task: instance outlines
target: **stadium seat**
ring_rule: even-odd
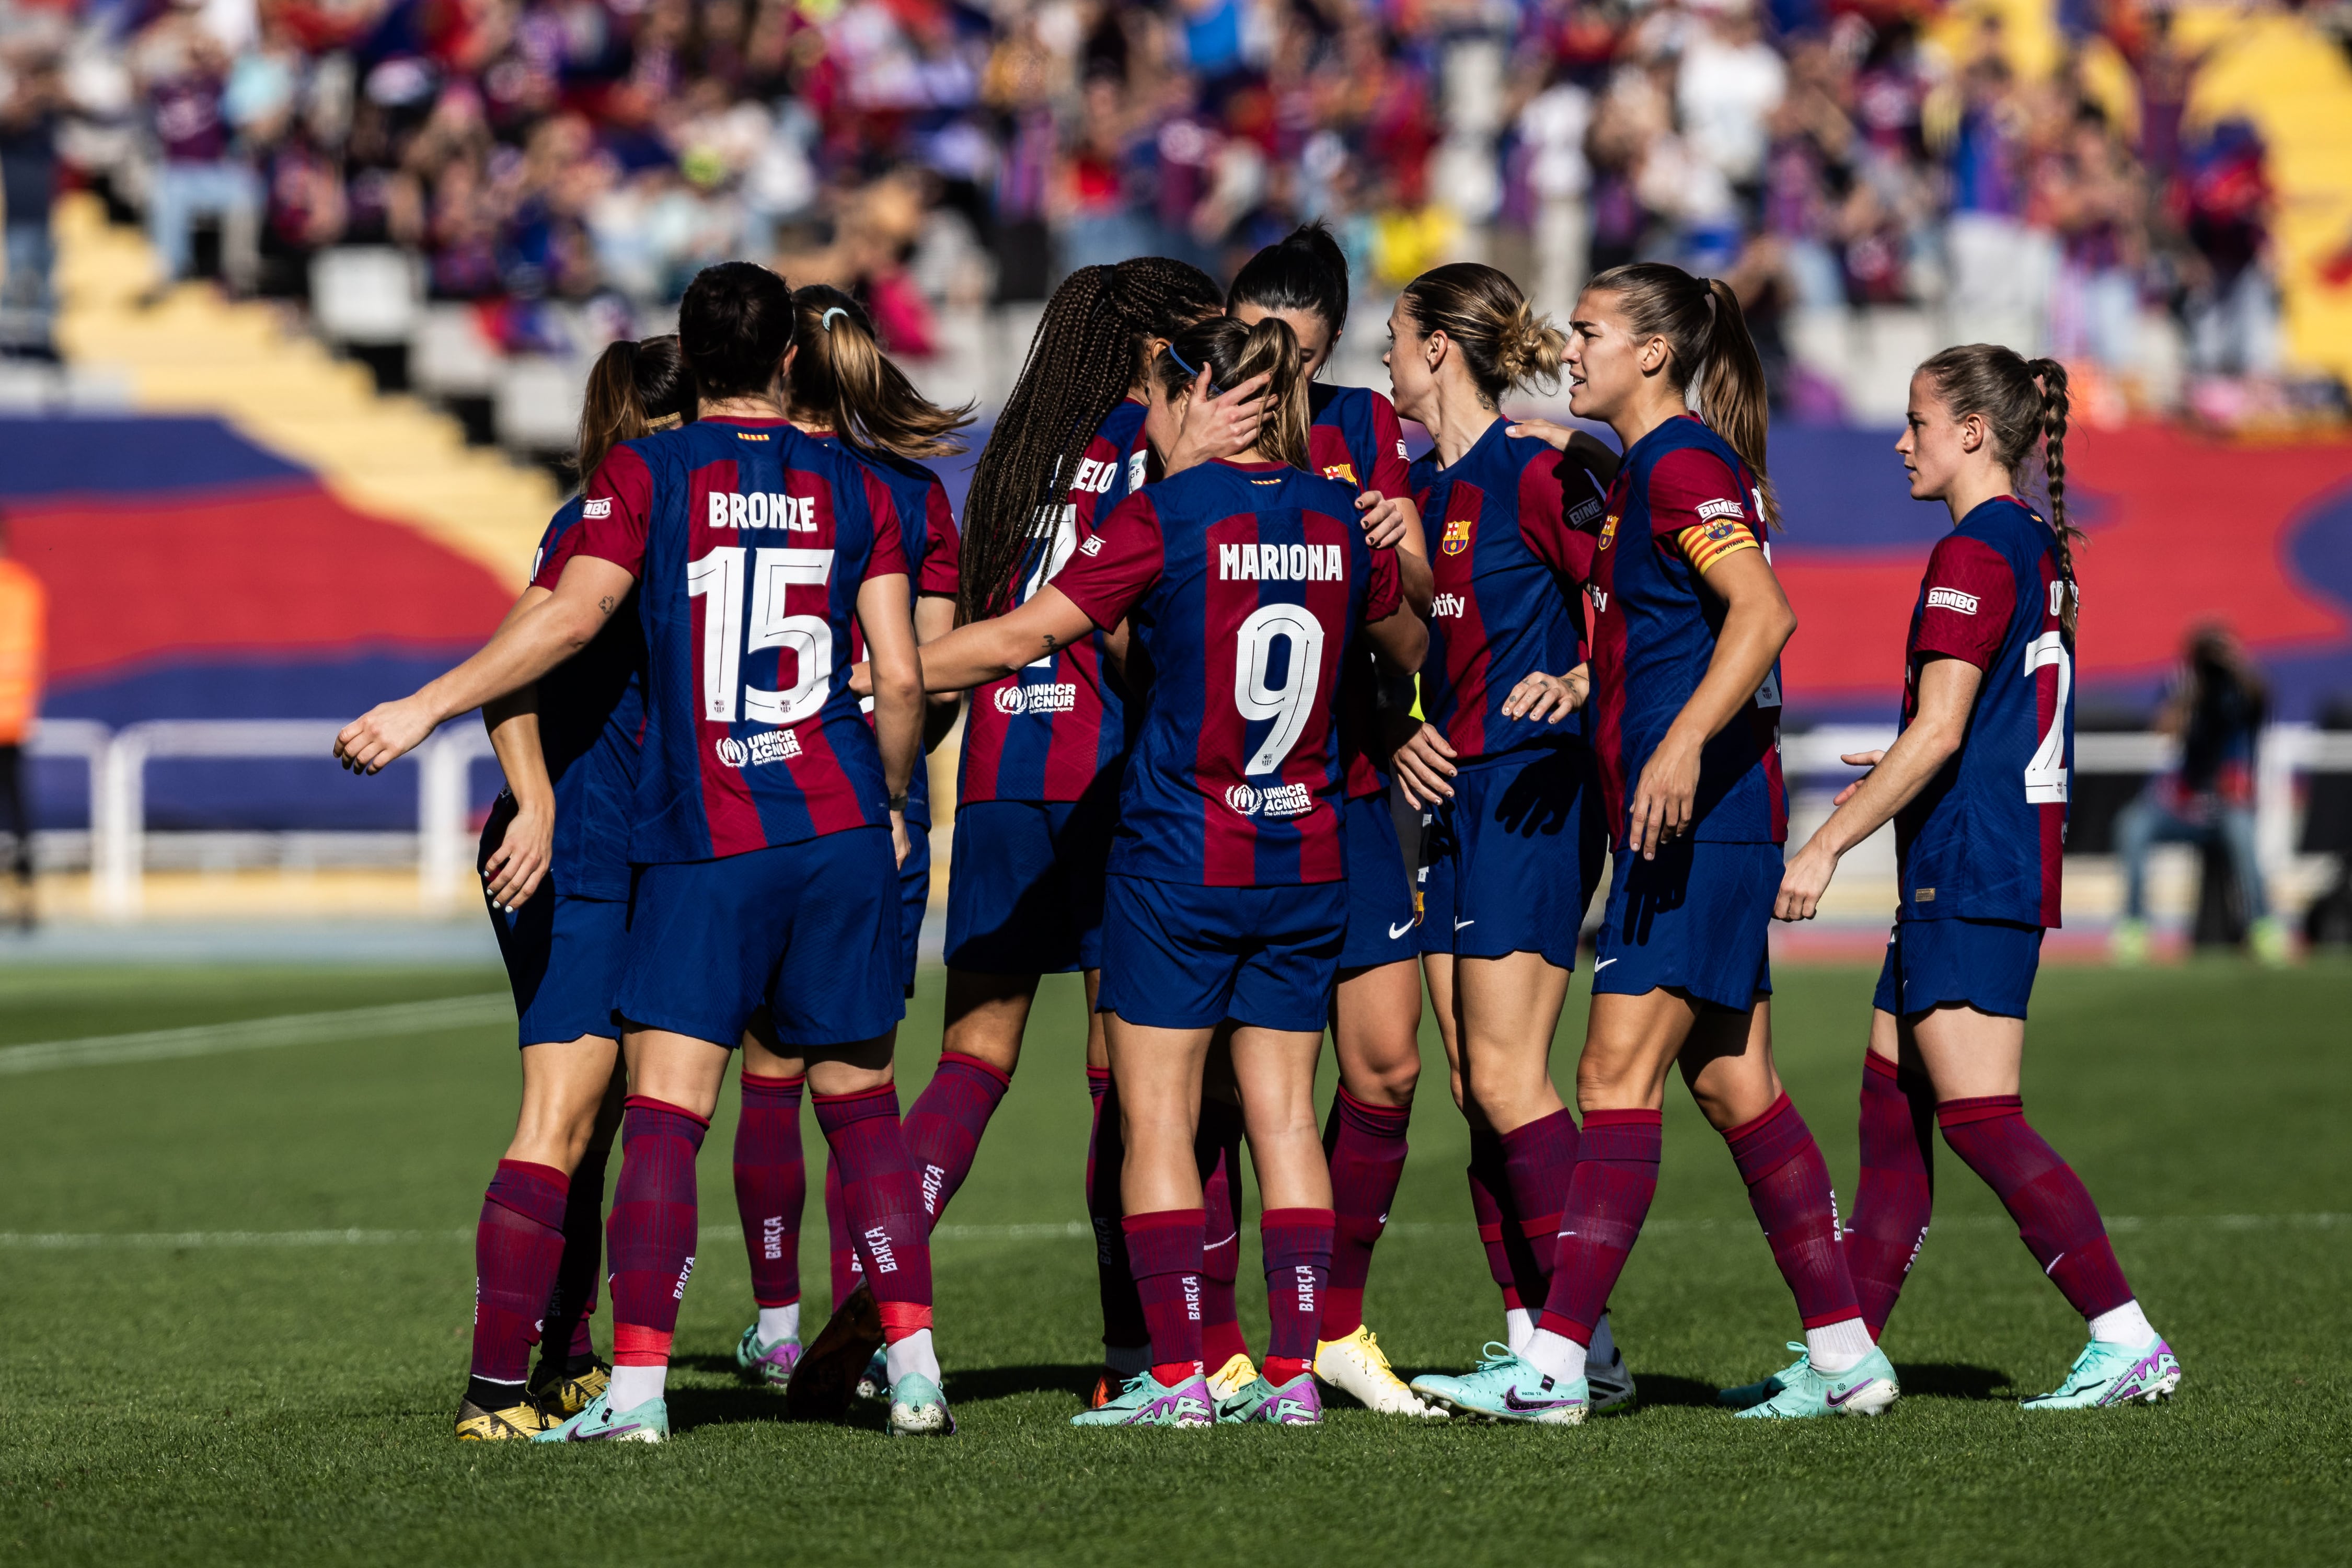
[[[310,280],[313,318],[318,331],[330,342],[362,345],[387,345],[409,342],[418,329],[422,293],[421,263],[410,254],[391,247],[342,247],[321,251],[311,259]]]

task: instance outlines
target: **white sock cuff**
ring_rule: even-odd
[[[2146,1344],[2158,1337],[2135,1298],[2117,1308],[2088,1319],[2089,1333],[2094,1340],[2136,1347]]]
[[[1858,1316],[1805,1331],[1808,1357],[1815,1371],[1832,1375],[1845,1372],[1867,1357],[1875,1347],[1862,1319]]]
[[[1541,1373],[1559,1383],[1571,1382],[1584,1375],[1588,1356],[1586,1347],[1550,1331],[1538,1328],[1530,1337],[1520,1357]]]

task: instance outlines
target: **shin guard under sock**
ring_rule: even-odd
[[[643,1095],[626,1100],[621,1136],[624,1157],[607,1226],[614,1322],[614,1365],[661,1367],[667,1363],[682,1294],[694,1263],[698,1222],[695,1160],[709,1123],[687,1110]]]
[[[1292,1208],[1265,1210],[1260,1226],[1271,1330],[1263,1375],[1278,1387],[1312,1367],[1324,1311],[1322,1295],[1328,1282],[1335,1226],[1334,1210]]]
[[[1590,1344],[1592,1328],[1606,1306],[1654,1195],[1662,1148],[1662,1116],[1656,1110],[1594,1110],[1584,1117],[1580,1152],[1564,1205],[1553,1272],[1538,1326],[1581,1346]]]
[[[733,1185],[749,1258],[755,1303],[763,1310],[787,1307],[800,1300],[799,1242],[806,1193],[806,1174],[801,1131],[803,1077],[774,1078],[744,1072],[740,1076],[741,1109],[733,1150]]]
[[[1573,1116],[1565,1109],[1501,1134],[1505,1173],[1521,1244],[1511,1255],[1519,1293],[1523,1301],[1540,1302],[1547,1299],[1568,1187],[1580,1152],[1580,1134]]]
[[[837,1311],[866,1277],[849,1225],[842,1190],[840,1161],[828,1152],[824,1198],[828,1231],[828,1266],[832,1309]]]
[[[1344,1339],[1361,1326],[1363,1298],[1374,1247],[1382,1234],[1406,1159],[1410,1107],[1377,1106],[1357,1100],[1341,1086],[1337,1091],[1325,1131],[1325,1146],[1333,1190],[1335,1231],[1320,1340]]]
[[[955,1052],[943,1052],[934,1075],[904,1118],[904,1135],[917,1169],[927,1218],[933,1226],[969,1173],[986,1127],[1010,1085],[1010,1076],[982,1059]]]
[[[1874,1341],[1881,1333],[1927,1236],[1933,1206],[1934,1096],[1923,1076],[1915,1079],[1900,1073],[1895,1061],[1866,1051],[1859,1115],[1860,1171],[1854,1204],[1843,1243],[1860,1311]]]
[[[2075,1310],[2088,1320],[2126,1305],[2133,1299],[2097,1210],[2081,1180],[2023,1119],[2021,1096],[2004,1096],[1950,1100],[1938,1107],[1937,1121],[1954,1152],[1991,1187],[2012,1216],[2030,1252]]]
[[[920,1186],[901,1131],[897,1088],[894,1084],[854,1094],[813,1096],[817,1121],[840,1171],[844,1212],[881,1316],[887,1343],[931,1326],[932,1277],[929,1246],[929,1222],[923,1211]]]
[[[1808,1127],[1784,1093],[1759,1116],[1723,1132],[1778,1266],[1795,1298],[1804,1328],[1811,1331],[1860,1317],[1840,1240],[1834,1196],[1823,1159]]]
[[[543,1366],[561,1365],[567,1376],[587,1372],[597,1363],[589,1323],[595,1312],[603,1271],[604,1213],[609,1145],[600,1148],[591,1144],[570,1177],[563,1224],[563,1247],[543,1322],[541,1360]]]
[[[569,1177],[552,1166],[501,1159],[488,1187],[478,1224],[476,1299],[470,1373],[477,1384],[469,1393],[477,1404],[497,1399],[484,1408],[502,1408],[519,1402],[562,1255]]]
[[[1164,1385],[1175,1387],[1202,1373],[1200,1285],[1203,1215],[1202,1210],[1160,1211],[1126,1217],[1121,1223],[1148,1335],[1153,1346],[1153,1374]]]
[[[1204,1237],[1202,1269],[1202,1360],[1213,1373],[1236,1355],[1248,1356],[1248,1348],[1237,1321],[1236,1289],[1239,1266],[1239,1162],[1243,1128],[1238,1108],[1213,1099],[1203,1099],[1194,1151],[1203,1189]]]
[[[1500,1291],[1507,1312],[1540,1308],[1540,1298],[1530,1305],[1517,1289],[1518,1270],[1514,1267],[1513,1253],[1521,1247],[1517,1226],[1511,1222],[1507,1201],[1507,1187],[1500,1139],[1491,1131],[1474,1127],[1470,1134],[1470,1160],[1465,1171],[1477,1232],[1487,1258],[1491,1277]]]

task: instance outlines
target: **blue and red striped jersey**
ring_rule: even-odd
[[[961,542],[946,487],[934,472],[919,463],[887,453],[867,450],[841,441],[835,433],[812,436],[819,444],[838,447],[879,479],[889,493],[914,593],[954,597],[959,586]],[[910,780],[904,816],[908,823],[927,826],[930,823],[928,765],[919,763]],[[852,622],[851,663],[864,662],[866,655],[863,634]],[[861,704],[871,718],[871,699]]]
[[[1594,607],[1591,731],[1615,847],[1626,845],[1632,793],[1656,746],[1707,672],[1726,612],[1722,599],[1701,589],[1702,567],[1733,549],[1767,547],[1760,492],[1749,470],[1720,435],[1694,416],[1671,418],[1635,442],[1623,457],[1595,543],[1589,595]],[[1786,843],[1788,798],[1780,759],[1780,687],[1777,661],[1751,702],[1704,747],[1691,837],[1707,842]]]
[[[1343,773],[1335,730],[1339,676],[1344,662],[1360,651],[1356,629],[1394,613],[1402,595],[1393,551],[1373,551],[1363,540],[1348,487],[1281,464],[1205,462],[1129,497],[1053,582],[1102,628],[1129,616],[1154,669],[1135,750],[1126,769],[1110,871],[1186,885],[1246,887],[1324,883],[1344,879]]]
[[[1363,494],[1411,498],[1407,448],[1392,405],[1387,397],[1369,389],[1313,383],[1309,389],[1309,450],[1313,469]],[[1380,677],[1368,648],[1350,659],[1342,673],[1340,698],[1340,742],[1349,799],[1384,795],[1390,787],[1378,737],[1378,696]]]
[[[1087,795],[1100,774],[1116,766],[1127,750],[1131,728],[1125,692],[1107,666],[1105,637],[1097,634],[971,693],[959,778],[959,800],[1076,801]],[[1056,515],[1039,519],[1031,564],[1024,569],[1018,597],[1024,601],[1067,563],[1098,521],[1145,480],[1150,458],[1143,432],[1144,405],[1126,399],[1100,425]]]
[[[2061,881],[2074,744],[2073,640],[2061,619],[2071,585],[2060,569],[2054,535],[2047,524],[2014,498],[2004,496],[1979,503],[1932,551],[1906,639],[1903,725],[1916,717],[1919,671],[1937,656],[1963,659],[1984,672],[1961,750],[1895,818],[1902,919],[1966,918],[2053,927],[2061,923]]]
[[[556,808],[549,876],[554,891],[569,896],[619,900],[630,896],[628,841],[644,720],[644,642],[634,592],[585,648],[540,679],[536,687],[541,744],[553,790]],[[576,496],[555,512],[534,554],[532,585],[552,590],[570,554],[564,544],[582,522],[583,499]]]
[[[1506,435],[1507,422],[1497,418],[1455,465],[1441,467],[1433,451],[1412,466],[1412,484],[1430,544],[1434,590],[1430,653],[1423,666],[1421,689],[1424,714],[1465,762],[1584,734],[1581,715],[1552,724],[1504,717],[1501,706],[1517,683],[1531,673],[1564,674],[1584,660],[1585,612],[1578,592],[1591,568],[1596,536],[1585,528],[1601,514],[1603,491],[1575,454],[1563,455],[1539,440]]]
[[[856,595],[867,579],[906,575],[907,566],[887,488],[842,450],[817,443],[780,419],[707,419],[618,446],[591,479],[570,552],[608,560],[635,574],[647,653],[645,744],[633,809],[630,859],[640,864],[712,859],[889,820],[879,750],[848,684]]]

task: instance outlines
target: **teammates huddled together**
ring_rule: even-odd
[[[971,410],[936,407],[892,363],[855,298],[730,262],[694,279],[675,336],[613,345],[591,375],[578,455],[583,489],[550,521],[526,590],[491,641],[455,670],[346,726],[335,752],[354,773],[376,773],[452,717],[480,707],[508,784],[484,829],[480,869],[519,1010],[523,1103],[478,1221],[473,1352],[458,1438],[662,1441],[670,1348],[699,1232],[694,1163],[734,1051],[742,1052],[733,1174],[757,1309],[735,1360],[800,1418],[838,1419],[860,1394],[885,1401],[893,1435],[953,1433],[932,1331],[930,1238],[1012,1081],[1040,976],[1081,971],[1089,1005],[1087,1205],[1097,1241],[1105,1365],[1077,1426],[1316,1425],[1328,1387],[1383,1414],[1572,1425],[1636,1396],[1606,1308],[1655,1191],[1665,1078],[1676,1068],[1739,1169],[1805,1335],[1792,1366],[1720,1397],[1747,1417],[1876,1414],[1900,1393],[1878,1339],[1929,1223],[1933,1126],[1996,1191],[2090,1335],[2064,1385],[2026,1406],[2067,1409],[2168,1396],[2182,1374],[2126,1285],[2088,1192],[2021,1115],[2023,1022],[2043,930],[2055,923],[2072,752],[2075,583],[2064,500],[2065,373],[1987,344],[1944,351],[1919,368],[1900,451],[1916,499],[1945,501],[1956,527],[1930,555],[1906,648],[1902,734],[1786,863],[1779,659],[1797,624],[1771,568],[1763,375],[1730,288],[1653,263],[1596,276],[1563,331],[1490,266],[1441,266],[1405,289],[1389,321],[1392,397],[1317,381],[1349,317],[1345,260],[1313,225],[1253,258],[1227,294],[1187,264],[1153,257],[1079,270],[1057,289],[974,473],[961,525],[929,460],[957,452]],[[1768,922],[1811,918],[1843,852],[1892,819],[1903,891],[1864,1057],[1861,1195],[1842,1228],[1823,1158],[1772,1067]],[[1370,1266],[1405,1163],[1425,984],[1469,1136],[1471,1209],[1504,1305],[1504,1332],[1474,1372],[1401,1382],[1362,1317]],[[939,1069],[902,1120],[892,1060],[931,883],[925,759],[963,715],[948,890],[946,1023]],[[832,1318],[803,1344],[803,1095],[825,1136]],[[1603,865],[1611,867],[1573,1111],[1553,1087],[1549,1050]],[[1271,1335],[1253,1359],[1234,1310],[1243,1143],[1256,1173]],[[1617,441],[1498,412],[1513,389],[1568,379],[1571,411]],[[602,1265],[614,1305],[609,1363],[589,1336]],[[1313,1079],[1328,1027],[1340,1085],[1318,1117]],[[1410,464],[1400,415],[1426,428],[1433,449]],[[2040,468],[2052,521],[2017,499]],[[1420,814],[1413,861],[1391,807]],[[608,1149],[622,1163],[600,1236]]]

